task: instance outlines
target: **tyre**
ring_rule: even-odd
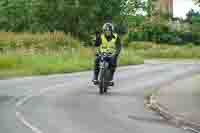
[[[105,81],[104,74],[104,70],[102,69],[100,70],[99,81],[99,93],[102,94],[104,93]]]
[[[111,73],[109,69],[107,68],[105,68],[104,77],[104,93],[108,93],[107,92],[109,86],[109,82],[111,78]]]

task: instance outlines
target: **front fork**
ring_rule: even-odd
[[[101,61],[99,65],[99,79],[98,77],[99,81],[101,80],[104,73],[105,65],[105,61]]]

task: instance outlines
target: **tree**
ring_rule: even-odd
[[[153,5],[152,0],[147,0],[146,8],[147,14],[148,17],[152,16],[153,12]]]
[[[141,0],[123,0],[121,4],[122,9],[121,12],[123,15],[136,15],[138,10],[143,10],[144,12],[145,8],[145,2]]]
[[[119,20],[124,16],[120,13],[123,9],[124,11],[126,7],[122,7],[121,4],[123,0],[11,0],[0,0],[0,30],[13,31],[21,31],[19,32],[28,31],[36,32],[57,31],[62,31],[69,32],[76,36],[84,36],[87,34],[89,34],[95,30],[100,28],[105,19],[111,17],[116,23],[120,23]]]
[[[199,19],[200,21],[200,12],[196,12],[192,9],[185,15],[187,16],[186,21],[190,22],[191,23],[200,23]]]
[[[200,6],[200,0],[193,0],[195,3],[196,4]]]

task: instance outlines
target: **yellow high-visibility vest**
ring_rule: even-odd
[[[103,33],[101,36],[102,44],[100,45],[99,52],[103,53],[101,52],[110,53],[115,53],[116,52],[116,48],[117,34],[114,34],[115,38],[112,38],[112,40],[108,41]]]

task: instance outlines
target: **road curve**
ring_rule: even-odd
[[[144,96],[146,92],[159,87],[177,79],[192,75],[192,74],[200,72],[200,65],[197,63],[178,61],[180,62],[171,62],[167,61],[163,62],[155,61],[149,61],[143,65],[124,67],[118,69],[116,74],[115,83],[116,81],[115,87],[111,89],[107,95],[101,96],[98,93],[97,87],[93,86],[90,81],[91,80],[92,72],[84,72],[72,74],[47,76],[31,77],[6,80],[0,80],[0,132],[5,133],[150,133],[188,133],[182,129],[177,128],[167,123],[158,115],[144,107]]]

